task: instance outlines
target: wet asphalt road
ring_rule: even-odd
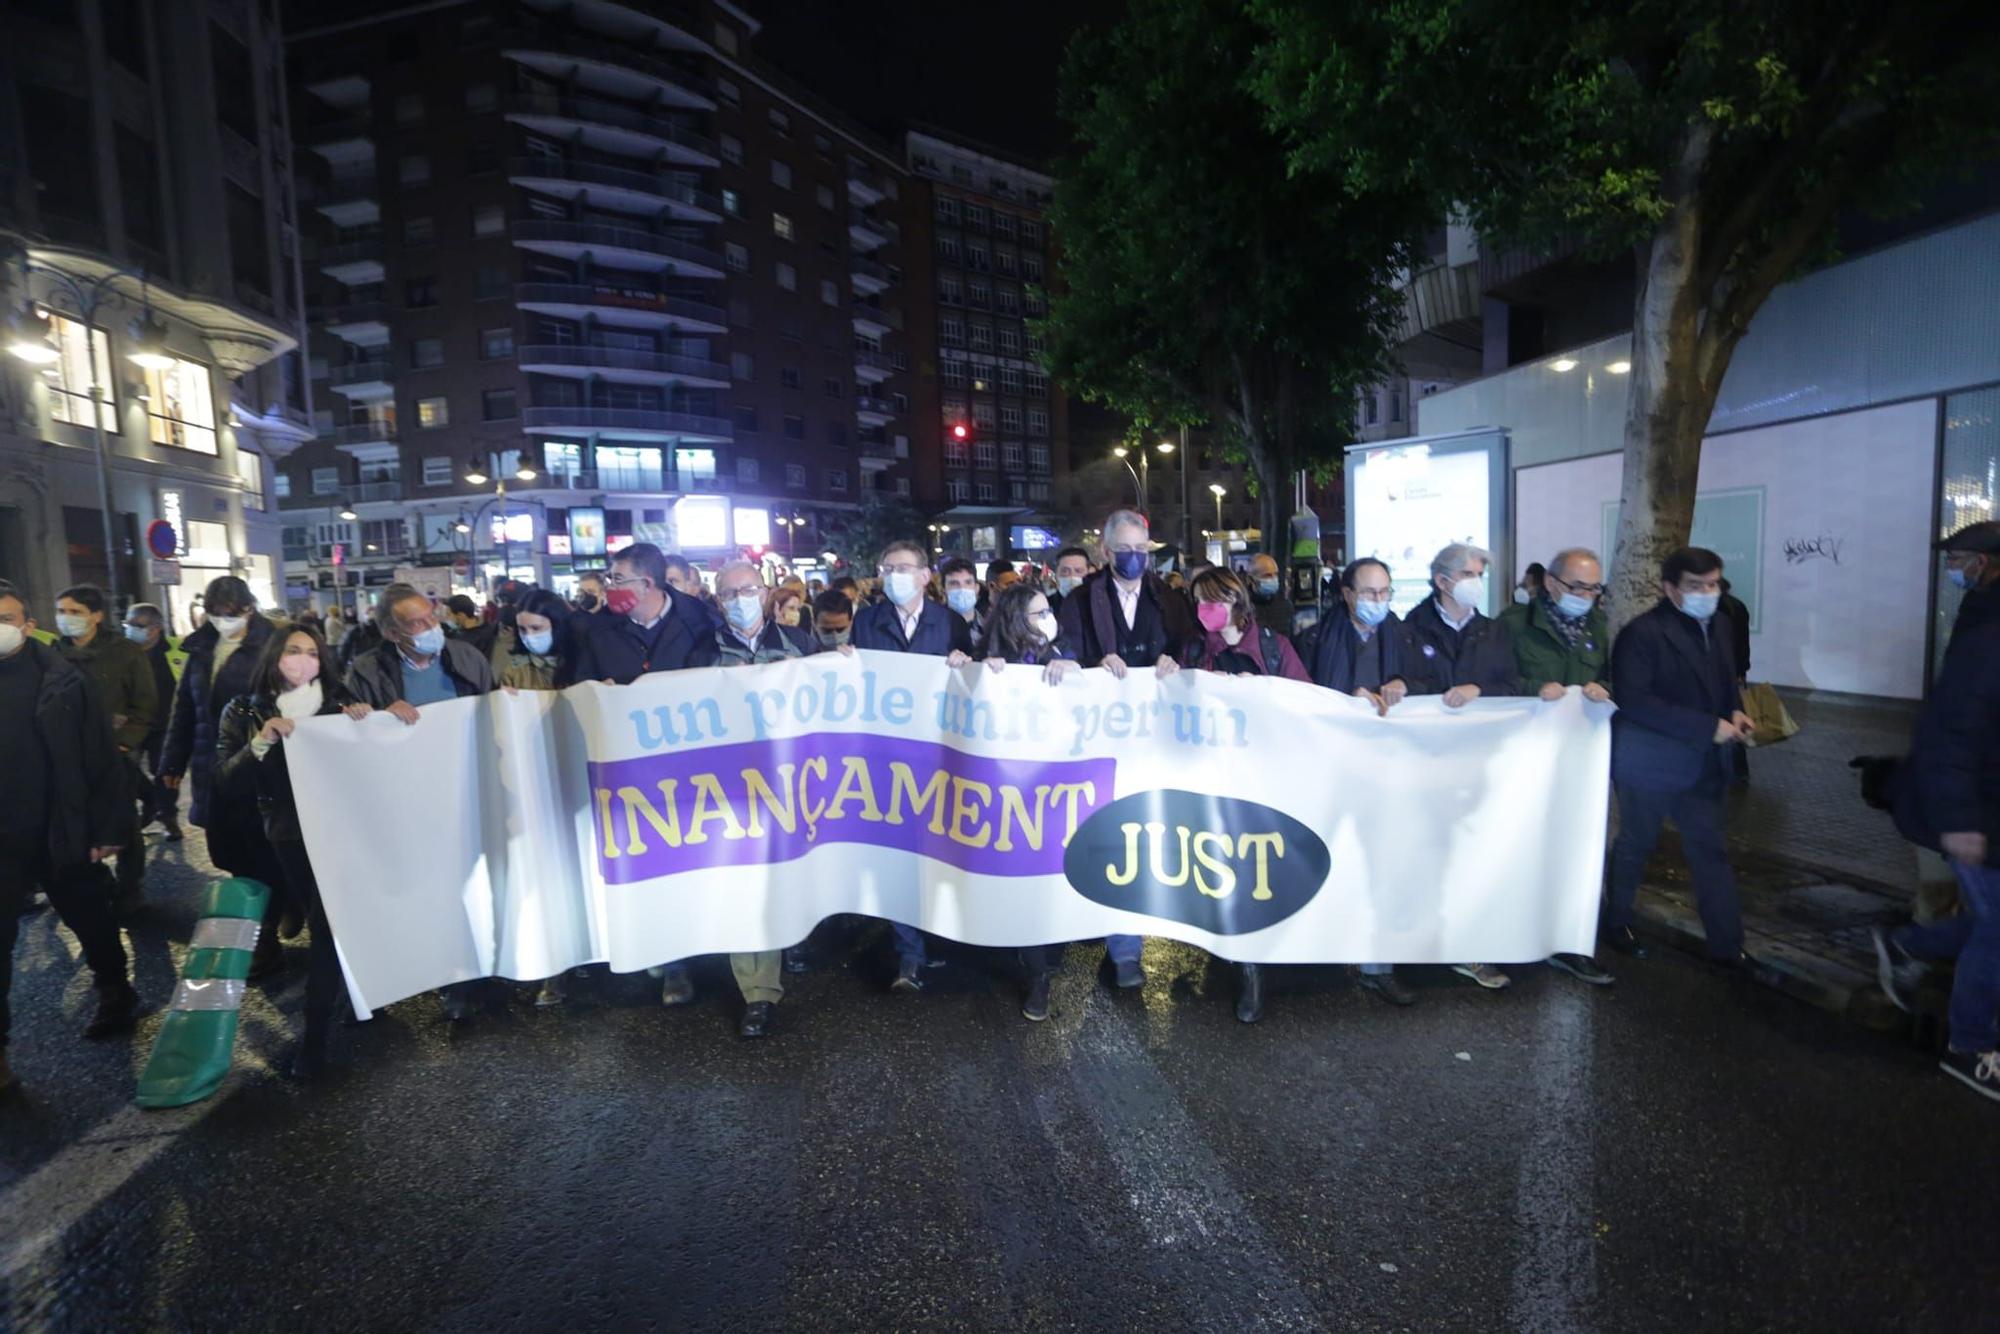
[[[81,1043],[90,990],[51,913],[24,922],[12,1055],[25,1087],[0,1097],[0,1329],[673,1329],[1992,1329],[2000,1274],[2000,1110],[1944,1079],[1923,1053],[1661,951],[1602,994],[1531,967],[1508,993],[1487,994],[1442,969],[1410,970],[1423,1003],[1396,1012],[1329,969],[1282,969],[1262,1025],[1233,1020],[1233,976],[1186,947],[1149,941],[1144,995],[1114,996],[1098,978],[1099,947],[1073,947],[1047,1024],[1023,1023],[1009,960],[957,949],[921,998],[888,997],[879,949],[823,927],[825,964],[793,982],[773,1039],[740,1042],[726,966],[710,960],[697,1007],[664,1012],[645,976],[589,978],[567,1008],[537,1014],[522,997],[464,1029],[447,1031],[432,1000],[410,1001],[335,1036],[332,1073],[304,1092],[278,1076],[302,998],[297,976],[246,1003],[245,1056],[221,1095],[191,1110],[141,1114],[128,1101],[158,1015],[131,1042]],[[148,1001],[165,999],[205,874],[197,838],[153,874],[161,906],[130,934]]]

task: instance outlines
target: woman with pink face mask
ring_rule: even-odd
[[[292,910],[305,918],[310,932],[306,1005],[301,1042],[291,1068],[295,1078],[311,1079],[323,1066],[326,1039],[339,993],[340,975],[332,936],[305,847],[282,744],[301,719],[343,712],[358,720],[368,714],[370,706],[354,701],[330,670],[332,654],[316,630],[297,626],[269,636],[251,677],[251,693],[237,696],[225,706],[220,722],[217,750],[215,801],[254,809],[283,871],[285,884],[272,886],[274,908],[288,895]],[[268,911],[263,929],[271,931],[279,915]]]
[[[1234,571],[1211,566],[1194,576],[1189,585],[1202,638],[1187,664],[1191,667],[1235,675],[1261,675],[1311,683],[1312,679],[1287,636],[1259,625],[1250,591]],[[1240,1022],[1255,1023],[1263,1013],[1263,965],[1239,962],[1240,985],[1236,1013]]]

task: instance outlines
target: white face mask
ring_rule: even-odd
[[[1059,622],[1055,614],[1051,612],[1045,612],[1034,618],[1033,624],[1038,633],[1048,642],[1053,643],[1057,637],[1059,630]]]
[[[88,616],[58,613],[55,619],[58,633],[62,637],[69,639],[77,639],[86,634],[89,628]]]
[[[0,623],[0,658],[10,657],[21,649],[26,639],[25,631],[20,627],[6,623]]]
[[[893,571],[884,577],[884,591],[891,601],[899,605],[907,604],[919,595],[920,587],[915,574],[903,571]]]
[[[222,638],[232,639],[241,634],[247,625],[247,616],[239,615],[235,616],[211,616],[207,623],[213,625]]]
[[[1462,609],[1482,609],[1485,603],[1485,582],[1484,575],[1459,579],[1452,584],[1450,592],[1452,597]]]

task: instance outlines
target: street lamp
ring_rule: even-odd
[[[1145,483],[1139,471],[1134,468],[1128,457],[1129,452],[1124,446],[1115,446],[1112,453],[1124,465],[1131,476],[1135,486],[1136,507],[1141,513],[1145,513],[1147,495]],[[1140,460],[1142,465],[1146,462],[1143,452]]]
[[[1221,484],[1213,483],[1208,487],[1215,499],[1216,511],[1216,526],[1217,530],[1222,530],[1222,502],[1227,490]]]
[[[353,522],[357,520],[358,514],[347,500],[343,499],[338,502],[338,516],[342,521]]]
[[[142,315],[133,325],[133,347],[127,357],[145,369],[162,370],[172,366],[174,360],[165,353],[166,328],[152,318],[149,300],[144,296],[145,272],[115,268],[86,284],[63,270],[26,257],[23,271],[45,275],[61,289],[84,326],[84,340],[91,382],[89,392],[108,590],[113,606],[121,599],[108,471],[108,446],[102,420],[108,387],[100,383],[94,335],[98,309],[108,297],[120,297],[112,285],[118,277],[137,278],[142,288]],[[46,366],[59,361],[60,351],[53,339],[53,322],[30,302],[11,321],[10,353],[28,364]]]
[[[794,557],[796,532],[806,522],[802,516],[796,512],[789,516],[778,515],[773,521],[785,530],[787,535],[786,548],[788,561]]]

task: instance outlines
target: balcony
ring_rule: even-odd
[[[343,505],[401,501],[404,495],[403,484],[399,481],[373,481],[343,485],[337,492],[326,494],[311,493],[284,497],[279,500],[278,507],[282,510],[317,510],[336,511]]]
[[[364,168],[336,171],[315,190],[314,207],[338,228],[373,226],[380,222],[379,185],[372,155]]]
[[[348,286],[365,286],[384,281],[384,240],[378,235],[322,248],[316,262],[321,272]]]
[[[731,382],[728,365],[680,355],[594,345],[561,345],[543,344],[523,346],[517,352],[517,361],[522,371],[581,378],[598,377],[617,382],[663,384],[677,383],[706,388],[727,388]]]
[[[372,92],[372,84],[366,76],[355,74],[319,80],[305,84],[306,90],[326,104],[340,110],[358,113],[367,109]]]
[[[397,443],[398,431],[395,421],[351,423],[319,433],[317,439],[344,450],[375,451],[384,445]]]
[[[605,266],[685,277],[720,278],[725,274],[722,254],[689,241],[636,226],[524,217],[512,225],[512,240],[519,247],[574,262],[588,260]]]
[[[568,200],[583,199],[589,206],[652,216],[662,210],[680,221],[719,222],[722,216],[720,196],[661,174],[569,159],[529,155],[509,161],[509,176],[512,184]]]
[[[516,286],[516,302],[524,310],[571,319],[592,318],[605,325],[639,329],[675,329],[711,333],[727,332],[726,315],[721,308],[644,287],[603,284],[523,283]]]
[[[337,170],[365,162],[372,165],[376,151],[372,121],[365,115],[326,121],[307,126],[298,136],[301,142],[318,154]]]
[[[394,391],[393,380],[394,369],[390,360],[382,358],[329,367],[329,388],[353,401],[377,401],[391,397]]]
[[[898,448],[895,442],[864,439],[857,443],[857,457],[864,471],[877,471],[885,469],[907,458],[907,450]]]
[[[853,328],[859,333],[870,338],[879,338],[893,331],[900,331],[903,327],[903,315],[900,309],[887,309],[876,303],[856,299],[852,304],[851,308]]]
[[[722,443],[731,442],[731,423],[726,419],[666,410],[583,406],[538,406],[523,408],[521,422],[524,433],[553,432],[584,434],[589,433],[616,438],[641,438],[675,437]]]
[[[319,317],[326,332],[359,347],[380,347],[387,344],[389,336],[387,304],[381,301],[371,301],[324,308]]]
[[[512,95],[507,102],[506,118],[527,128],[563,140],[575,140],[594,150],[652,159],[659,157],[687,166],[713,168],[721,165],[714,142],[700,133],[644,110],[597,98],[525,93]]]
[[[864,207],[870,207],[882,202],[888,195],[882,184],[873,173],[851,161],[848,166],[847,191],[850,200]]]
[[[864,393],[857,393],[853,400],[856,415],[858,420],[873,426],[883,426],[896,415],[896,410],[891,400]]]
[[[893,282],[891,271],[887,266],[860,254],[850,252],[849,271],[856,290],[868,295],[876,295],[887,289]]]
[[[878,384],[896,371],[889,357],[880,352],[857,347],[853,355],[857,378]]]
[[[502,36],[502,54],[562,84],[636,101],[655,101],[695,111],[716,111],[715,88],[709,79],[668,59],[663,50],[651,55],[640,38],[627,42],[610,41],[567,26],[535,25]]]
[[[349,486],[344,494],[351,503],[391,502],[403,500],[404,488],[400,480],[362,482]]]
[[[851,208],[849,212],[848,225],[850,240],[859,250],[872,251],[899,239],[901,230],[893,223],[876,218],[862,210]]]

